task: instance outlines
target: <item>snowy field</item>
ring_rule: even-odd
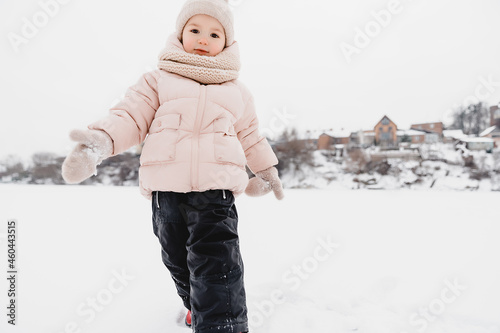
[[[270,195],[261,198],[237,197],[237,205],[240,217],[240,233],[245,272],[251,332],[414,333],[500,333],[500,229],[498,217],[499,193],[490,192],[410,191],[287,190],[285,201],[279,202]],[[0,185],[0,253],[4,277],[7,273],[7,250],[5,237],[8,219],[17,219],[17,244],[18,266],[16,327],[7,324],[7,280],[2,278],[0,284],[0,302],[2,308],[0,332],[45,333],[138,333],[189,333],[182,323],[184,311],[169,275],[160,258],[160,249],[151,227],[150,203],[141,197],[137,188],[121,187]]]

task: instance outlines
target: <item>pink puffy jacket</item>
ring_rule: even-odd
[[[203,191],[214,189],[227,189],[237,195],[243,192],[248,182],[248,177],[245,168],[245,164],[255,173],[276,165],[278,161],[267,140],[259,135],[257,119],[252,96],[245,86],[236,79],[222,84],[204,85],[179,75],[160,70],[155,70],[142,76],[138,83],[129,89],[124,99],[110,110],[110,116],[90,125],[90,129],[104,130],[112,139],[114,147],[113,155],[118,154],[135,145],[145,142],[140,159],[141,166],[139,172],[141,193],[150,199],[152,191],[167,191],[180,192]]]

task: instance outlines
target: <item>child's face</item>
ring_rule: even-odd
[[[196,54],[208,56],[215,56],[223,50],[225,46],[225,35],[224,28],[217,19],[207,15],[198,14],[190,18],[183,29],[182,40],[183,47],[186,52]]]

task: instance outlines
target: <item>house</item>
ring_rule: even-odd
[[[351,133],[350,138],[351,143],[363,147],[368,147],[374,145],[375,141],[375,132],[372,130],[362,130],[355,132]]]
[[[442,135],[436,132],[425,130],[421,130],[409,129],[411,130],[407,130],[403,131],[403,135],[409,136],[411,139],[411,143],[414,144],[421,144],[425,143],[428,144],[437,143],[442,141]],[[398,130],[398,141],[399,139],[399,135],[400,135]]]
[[[491,106],[490,109],[490,125],[500,127],[500,107],[499,105]]]
[[[380,145],[385,147],[396,146],[397,142],[397,127],[395,123],[386,116],[384,116],[377,124],[374,128],[375,136],[375,142]]]
[[[490,109],[490,124],[492,126],[488,128],[478,135],[480,136],[480,137],[492,139],[494,141],[495,147],[500,147],[500,104],[489,107],[491,108]]]
[[[304,132],[300,132],[296,133],[296,141],[301,143],[307,147],[316,147],[318,144],[318,131],[316,130],[307,130]]]
[[[455,142],[467,137],[468,136],[464,134],[462,130],[444,130],[443,133],[443,141],[446,143],[455,143]]]
[[[444,127],[442,122],[432,122],[430,123],[412,124],[410,128],[413,130],[421,130],[425,131],[429,133],[438,133],[441,138],[443,134],[443,129]]]
[[[317,149],[320,150],[327,150],[332,148],[333,144],[333,138],[328,135],[324,133],[320,135],[317,142]]]
[[[495,147],[500,147],[500,127],[496,126],[492,126],[490,127],[479,134],[479,136],[485,138],[489,138],[493,140],[495,145]]]
[[[488,152],[492,152],[494,147],[494,143],[493,139],[488,138],[474,137],[469,137],[459,140],[459,144],[465,144],[466,148],[470,150],[484,150]]]
[[[319,137],[317,145],[317,149],[321,150],[324,149],[333,149],[342,147],[350,143],[351,137],[351,133],[344,130],[336,131],[330,128],[330,130],[323,132]]]
[[[410,129],[411,130],[398,130],[397,133],[398,143],[405,142],[407,142],[413,144],[421,144],[426,143],[426,135],[427,133],[423,131],[414,130]]]

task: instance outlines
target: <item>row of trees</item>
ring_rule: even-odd
[[[50,184],[61,185],[65,183],[61,175],[61,166],[65,158],[52,153],[35,153],[29,161],[25,161],[15,156],[9,156],[0,162],[0,182],[6,182],[30,184]],[[139,156],[135,154],[127,152],[104,160],[98,167],[98,171],[97,175],[86,180],[81,184],[88,185],[93,184],[116,185],[138,185]],[[306,143],[298,140],[298,135],[297,130],[293,129],[285,131],[275,145],[274,149],[280,162],[278,168],[281,173],[288,169],[294,172],[299,171],[303,165],[310,164],[312,160],[312,155],[313,147],[309,147]]]
[[[490,114],[489,109],[486,104],[480,102],[476,104],[471,104],[465,107],[460,107],[457,109],[455,111],[452,118],[452,122],[449,127],[451,129],[461,129],[465,134],[472,135],[478,135],[484,130],[490,126]]]
[[[64,158],[51,153],[37,153],[32,156],[31,161],[23,161],[19,158],[15,156],[9,156],[0,162],[0,181],[5,182],[32,184],[65,184],[61,174],[61,168]],[[83,184],[128,185],[138,185],[138,179],[139,157],[131,153],[126,153],[106,159],[99,167],[97,175],[83,182]]]

